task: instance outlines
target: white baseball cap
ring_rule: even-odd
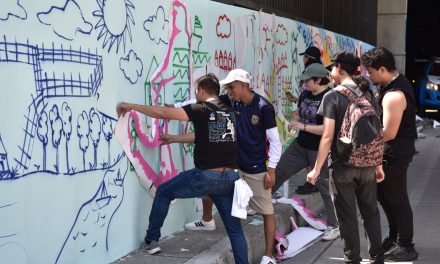
[[[235,81],[239,81],[250,84],[251,78],[250,74],[246,71],[242,69],[234,69],[229,72],[226,78],[220,81],[219,82],[222,86],[233,82]]]

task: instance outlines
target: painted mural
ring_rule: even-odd
[[[113,261],[139,247],[148,223],[148,215],[153,195],[140,184],[133,165],[129,162],[113,132],[117,122],[115,107],[121,101],[158,105],[177,103],[194,98],[193,80],[210,71],[222,79],[230,69],[242,68],[252,73],[252,89],[268,98],[275,106],[279,131],[284,145],[289,143],[287,128],[291,113],[297,107],[286,99],[285,91],[289,91],[297,97],[299,90],[298,78],[304,67],[300,53],[312,45],[321,48],[321,60],[326,64],[334,53],[345,50],[361,54],[372,46],[351,38],[274,15],[202,0],[143,1],[139,0],[39,0],[2,0],[0,4],[0,132],[0,254],[2,263],[105,263]],[[130,153],[142,167],[147,189],[154,189],[162,182],[193,166],[193,144],[162,145],[159,136],[163,133],[188,133],[193,129],[190,123],[153,119],[131,114],[125,137],[130,143]],[[194,199],[173,202],[163,232],[169,234],[182,229],[184,223],[199,216],[200,205]]]

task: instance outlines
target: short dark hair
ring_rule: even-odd
[[[319,85],[326,85],[331,81],[328,78],[324,77],[312,77],[311,79],[315,81],[315,82],[319,80],[320,79]]]
[[[211,95],[214,95],[218,96],[220,92],[220,86],[218,78],[213,74],[212,73],[208,73],[208,74],[202,76],[197,79],[195,83],[198,88],[202,89],[207,93]]]
[[[385,67],[388,71],[395,71],[396,69],[394,56],[390,51],[383,47],[378,47],[370,50],[365,53],[361,56],[361,60],[362,64],[366,67],[371,67],[377,70],[381,67]]]

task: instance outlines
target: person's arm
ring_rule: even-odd
[[[179,120],[184,121],[189,121],[188,116],[183,108],[174,108],[158,106],[148,106],[136,104],[124,103],[120,103],[117,107],[117,111],[118,117],[122,115],[123,117],[128,111],[134,110],[143,114],[154,118],[165,119]]]
[[[182,107],[190,104],[194,104],[198,102],[197,101],[196,99],[188,99],[190,100],[186,100],[178,103],[174,103],[173,106],[176,108],[182,108]]]
[[[281,154],[281,148],[282,148],[277,127],[272,127],[274,128],[267,129],[266,132],[266,136],[269,142],[269,150],[268,154],[269,156],[268,161],[268,165],[266,177],[264,179],[264,185],[265,189],[270,189],[275,183],[275,169],[280,158]]]
[[[160,136],[161,141],[162,139],[163,144],[180,143],[185,143],[189,144],[194,143],[195,139],[195,134],[193,133],[188,133],[190,134],[178,135],[164,134]]]
[[[323,127],[323,132],[320,143],[317,157],[314,168],[307,175],[307,181],[312,184],[316,184],[317,177],[319,176],[322,167],[326,162],[328,158],[328,154],[332,145],[333,140],[335,131],[335,120],[325,117]]]
[[[387,93],[386,93],[382,101],[383,115],[383,127],[384,141],[386,142],[392,140],[396,137],[402,118],[403,112],[406,108],[406,101],[404,93],[400,91],[392,91]]]
[[[307,125],[298,121],[291,121],[293,122],[289,123],[289,128],[292,129],[297,130],[301,130],[317,135],[322,135],[323,131],[323,125]]]
[[[291,113],[291,121],[299,121],[300,119],[299,112],[299,108],[296,109],[296,110]]]

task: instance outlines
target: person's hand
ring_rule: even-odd
[[[310,184],[315,185],[317,181],[318,177],[320,173],[321,172],[318,172],[314,167],[307,175],[307,182],[312,183]]]
[[[271,189],[274,186],[275,182],[275,169],[273,168],[268,168],[266,173],[264,177],[264,187],[267,191],[267,189]]]
[[[173,137],[174,139],[173,135],[165,134],[163,134],[159,136],[159,138],[162,142],[162,145],[165,145],[173,143]]]
[[[122,103],[118,104],[118,105],[116,109],[117,113],[118,118],[119,117],[121,117],[125,116],[125,114],[133,109],[132,105],[128,103]]]
[[[299,102],[299,99],[292,94],[292,93],[287,91],[285,94],[286,94],[287,98],[290,102],[297,103]]]
[[[291,121],[288,126],[291,131],[291,129],[296,130],[300,130],[304,128],[304,124],[300,122],[296,121]]]
[[[382,165],[378,165],[380,166],[376,166],[375,171],[376,178],[376,182],[378,183],[382,182],[385,178],[385,173],[384,173]]]

